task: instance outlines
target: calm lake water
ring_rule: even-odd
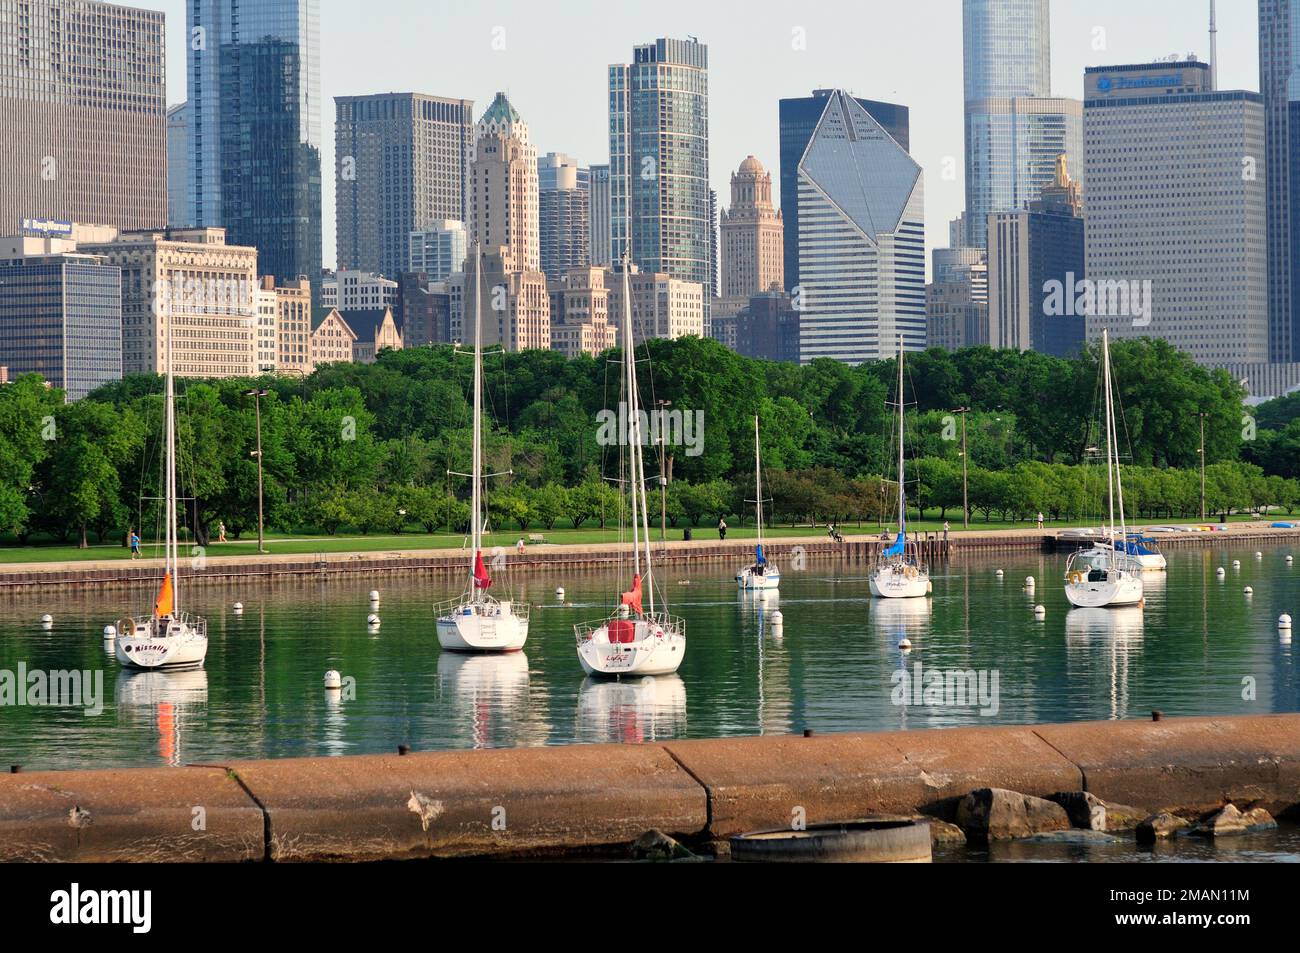
[[[514,578],[515,592],[535,604],[526,652],[503,657],[440,654],[429,605],[455,594],[451,585],[404,577],[194,589],[186,593],[188,608],[208,616],[211,645],[204,671],[134,674],[121,670],[100,638],[102,626],[150,600],[152,592],[52,592],[0,598],[0,671],[84,669],[103,671],[103,713],[88,716],[81,708],[0,707],[0,764],[22,763],[26,770],[177,764],[186,762],[390,751],[405,743],[418,750],[788,733],[810,728],[820,733],[1145,717],[1155,708],[1169,716],[1300,711],[1300,678],[1295,647],[1276,630],[1279,613],[1300,616],[1300,568],[1283,562],[1298,546],[1233,549],[1173,551],[1168,573],[1147,574],[1146,609],[1070,611],[1061,589],[1062,556],[1025,556],[959,561],[935,571],[933,599],[904,602],[871,601],[862,564],[813,563],[803,573],[784,568],[780,597],[741,597],[724,563],[691,572],[662,570],[671,609],[688,621],[689,650],[678,676],[618,683],[585,679],[575,655],[571,624],[599,617],[628,580],[604,573],[530,574]],[[977,705],[900,707],[891,701],[896,671],[922,669],[988,670],[998,675],[997,714],[982,716]],[[321,685],[328,668],[355,679],[355,698],[332,703]],[[367,632],[368,591],[381,589],[381,630]],[[773,630],[771,615],[779,607],[785,619],[782,631]],[[1039,581],[1033,595],[1021,588],[1030,574]],[[56,617],[51,630],[38,623],[46,611]],[[1033,619],[1036,602],[1047,607],[1044,621]],[[897,647],[905,635],[914,647],[906,656]],[[563,584],[567,604],[553,594]]]

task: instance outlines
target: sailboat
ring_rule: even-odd
[[[669,675],[678,669],[686,651],[685,621],[656,610],[646,494],[640,413],[633,342],[629,282],[630,260],[624,255],[622,273],[624,311],[622,325],[623,387],[627,396],[629,469],[627,474],[631,504],[633,580],[631,589],[622,593],[619,606],[610,617],[594,622],[575,625],[577,655],[587,675]]]
[[[898,357],[898,386],[897,395],[898,417],[898,533],[894,543],[880,552],[870,578],[870,589],[873,596],[888,599],[917,598],[926,596],[931,590],[928,567],[921,561],[915,544],[908,545],[906,534],[906,505],[904,451],[904,355],[902,341],[900,337]]]
[[[1065,595],[1074,607],[1093,608],[1137,605],[1143,601],[1142,565],[1126,551],[1127,536],[1115,421],[1108,330],[1102,330],[1102,367],[1109,523],[1106,530],[1108,542],[1101,546],[1078,551],[1071,555],[1067,563],[1065,578]],[[1120,531],[1116,532],[1115,513],[1118,504]]]
[[[739,588],[746,590],[776,590],[780,584],[780,571],[777,566],[768,562],[763,549],[763,502],[761,476],[761,456],[759,434],[759,416],[754,416],[755,446],[756,516],[757,538],[755,552],[755,563],[736,572],[736,580]]]
[[[121,620],[116,627],[115,655],[119,663],[132,668],[152,670],[202,666],[208,647],[206,620],[181,611],[177,511],[175,390],[174,383],[172,345],[172,322],[170,314],[167,319],[165,367],[164,430],[165,449],[164,484],[166,533],[164,576],[151,614]]]
[[[435,606],[436,628],[440,646],[446,650],[476,652],[510,652],[522,649],[528,636],[529,621],[527,604],[520,605],[508,600],[499,600],[488,594],[492,580],[482,556],[483,515],[482,408],[482,250],[476,247],[476,280],[473,365],[473,439],[471,481],[469,572],[465,590],[460,597]]]

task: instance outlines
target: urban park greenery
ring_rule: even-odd
[[[257,530],[257,467],[254,407],[244,391],[260,386],[266,526],[272,531],[298,534],[460,532],[468,519],[468,483],[461,475],[471,458],[470,361],[447,345],[383,352],[374,365],[329,364],[307,377],[178,381],[178,452],[185,525],[200,544],[223,522],[232,539]],[[773,523],[887,523],[893,509],[894,361],[852,367],[828,360],[803,366],[747,359],[705,339],[650,341],[641,373],[644,406],[703,416],[699,447],[671,443],[647,448],[647,470],[656,478],[660,459],[669,478],[664,500],[667,524],[678,528],[753,517],[753,414],[761,416],[767,508]],[[917,514],[960,519],[962,491],[961,433],[964,408],[970,506],[974,520],[1095,519],[1103,509],[1105,468],[1096,462],[1099,398],[1096,352],[1069,359],[972,347],[953,353],[935,349],[907,359],[909,505]],[[1139,340],[1113,345],[1127,509],[1135,519],[1169,519],[1199,515],[1201,414],[1205,413],[1206,507],[1215,514],[1300,508],[1300,396],[1271,401],[1250,414],[1240,385],[1225,372],[1205,370],[1163,341]],[[0,387],[0,533],[11,544],[119,539],[133,526],[147,539],[158,524],[162,380],[152,375],[128,376],[71,405],[34,374]],[[488,355],[484,462],[490,472],[488,507],[497,528],[603,527],[618,520],[617,445],[602,445],[597,415],[620,406],[617,354],[568,360],[554,351]]]

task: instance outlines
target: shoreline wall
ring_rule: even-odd
[[[0,861],[356,861],[555,854],[617,847],[653,828],[697,844],[756,829],[789,827],[799,811],[809,824],[881,814],[923,814],[951,821],[957,800],[974,788],[1001,787],[1036,796],[1079,790],[1148,811],[1206,812],[1229,801],[1283,815],[1300,813],[1300,713],[851,734],[687,740],[640,745],[591,745],[244,761],[181,767],[0,774]]]

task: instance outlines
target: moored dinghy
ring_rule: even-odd
[[[631,589],[621,594],[620,604],[611,617],[596,622],[574,625],[579,662],[588,675],[663,675],[677,671],[686,652],[685,621],[656,610],[653,580],[643,454],[628,278],[630,260],[625,256],[622,263],[624,313],[622,323],[623,375],[622,382],[628,409],[629,430],[627,437],[629,467],[626,477],[630,491],[632,539],[633,584]]]

